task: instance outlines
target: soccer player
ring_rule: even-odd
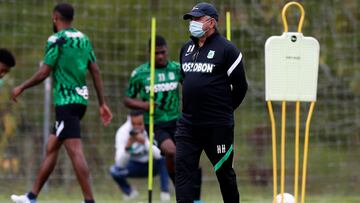
[[[165,155],[168,172],[171,179],[175,184],[175,154],[176,150],[174,136],[176,129],[176,124],[180,114],[179,109],[180,102],[179,95],[179,83],[181,80],[180,68],[179,63],[167,60],[168,50],[166,41],[163,37],[158,35],[155,40],[156,47],[155,56],[155,82],[154,89],[155,93],[154,98],[155,102],[154,121],[154,137],[163,154]],[[144,118],[145,125],[149,125],[149,120],[150,78],[150,63],[148,62],[141,65],[134,70],[131,75],[126,92],[126,96],[124,100],[124,104],[131,109],[141,109],[145,111]],[[194,186],[194,201],[200,202],[201,172],[200,168],[194,170],[195,175],[194,176],[195,181]]]
[[[10,70],[10,69],[16,65],[15,59],[11,52],[6,49],[0,48],[0,79],[4,77]]]
[[[110,173],[124,194],[124,200],[128,200],[137,196],[138,192],[127,182],[126,178],[129,177],[139,178],[148,176],[148,163],[149,157],[148,153],[150,145],[148,135],[145,129],[143,114],[143,110],[131,110],[126,122],[116,131],[116,145],[115,164],[110,169]],[[159,173],[160,179],[160,187],[161,191],[160,196],[161,201],[170,201],[169,184],[169,178],[163,158],[158,147],[152,144],[154,161],[154,175]]]
[[[183,109],[181,117],[179,121],[177,134],[175,135],[176,143],[176,197],[178,203],[190,203],[192,199],[192,180],[194,176],[193,171],[195,171],[199,163],[200,156],[203,149],[213,166],[219,183],[224,203],[239,203],[239,195],[235,173],[232,167],[233,155],[234,131],[234,111],[241,103],[247,90],[247,84],[242,59],[242,55],[238,49],[234,45],[219,34],[216,28],[218,20],[218,15],[214,5],[207,3],[200,3],[193,7],[191,11],[183,16],[184,20],[191,19],[189,26],[189,30],[191,34],[191,39],[181,48],[180,57],[181,71],[183,75],[182,90]]]
[[[88,91],[86,81],[86,72],[89,70],[93,80],[97,95],[101,120],[106,127],[112,119],[112,114],[105,101],[103,93],[103,86],[95,55],[88,37],[71,26],[74,14],[74,9],[70,4],[62,3],[55,6],[52,16],[53,26],[55,34],[49,37],[45,49],[44,63],[41,67],[32,77],[13,89],[12,94],[12,98],[15,102],[16,99],[23,91],[40,83],[52,73],[53,81],[53,99],[55,104],[56,120],[55,126],[47,144],[45,157],[42,163],[34,184],[30,192],[24,195],[12,195],[11,198],[15,203],[35,203],[41,189],[44,184],[53,170],[55,166],[60,148],[64,145],[72,164],[83,193],[84,199],[84,203],[95,203],[90,184],[89,170],[83,152],[80,137],[80,121],[85,113],[88,102]]]

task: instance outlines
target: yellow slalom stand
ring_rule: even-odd
[[[153,175],[153,150],[152,146],[154,141],[154,99],[155,67],[155,47],[156,25],[156,18],[153,17],[151,23],[151,36],[150,57],[150,98],[149,119],[149,143],[150,141],[149,152],[148,173],[148,202],[151,203],[152,201],[152,197]]]
[[[286,113],[286,101],[296,102],[295,149],[294,193],[295,203],[298,203],[299,155],[300,119],[300,102],[311,102],[307,118],[305,129],[305,135],[302,176],[301,199],[301,203],[305,203],[305,196],[308,154],[309,132],[311,119],[316,101],[317,84],[319,57],[320,46],[316,39],[311,37],[304,37],[301,32],[304,20],[305,12],[301,4],[294,2],[289,2],[284,7],[282,11],[282,17],[284,28],[284,33],[280,36],[272,36],[266,41],[265,48],[266,89],[266,99],[271,123],[272,133],[272,149],[273,171],[273,199],[274,203],[279,202],[277,186],[278,186],[277,167],[277,154],[276,127],[272,101],[282,101],[281,130],[281,155],[280,181],[281,203],[284,203],[285,183],[285,173]],[[301,10],[301,15],[297,32],[288,32],[288,26],[286,16],[286,11],[291,6],[296,6]]]
[[[231,41],[231,18],[229,10],[227,13],[226,11],[226,34],[227,40]]]

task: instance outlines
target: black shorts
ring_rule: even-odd
[[[155,144],[160,147],[163,141],[167,139],[171,139],[175,144],[175,138],[174,138],[176,131],[177,119],[161,123],[154,125],[154,139],[157,143]],[[146,125],[146,129],[149,134],[149,125]]]
[[[56,117],[56,121],[53,130],[53,134],[60,140],[62,140],[72,138],[80,138],[80,121],[83,117],[86,111],[86,106],[81,104],[67,104],[69,105],[56,106],[55,109]]]
[[[205,151],[206,154],[213,166],[215,171],[216,171],[223,167],[224,164],[231,167],[232,163],[233,152],[234,134],[234,126],[210,127],[201,127],[193,126],[179,122],[177,132],[175,136],[176,142],[177,143],[176,158],[185,162],[184,164],[187,165],[186,162],[193,163],[195,170],[199,163],[200,156],[202,151]]]

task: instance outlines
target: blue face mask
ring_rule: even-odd
[[[204,36],[204,34],[209,30],[205,30],[204,32],[203,27],[204,23],[199,22],[195,21],[190,21],[189,28],[189,32],[190,30],[191,35],[197,38],[199,38],[203,36]]]

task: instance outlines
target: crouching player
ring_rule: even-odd
[[[110,174],[124,194],[124,200],[134,199],[139,194],[136,189],[129,184],[126,179],[128,177],[137,178],[148,177],[148,152],[150,144],[144,124],[143,111],[141,110],[132,110],[129,115],[127,120],[118,130],[116,134],[116,145],[115,164],[110,169]],[[161,201],[170,201],[169,184],[169,179],[164,160],[160,154],[160,150],[154,145],[152,145],[153,149],[154,163],[154,175],[159,173],[160,177],[160,187],[161,191],[160,196]]]

